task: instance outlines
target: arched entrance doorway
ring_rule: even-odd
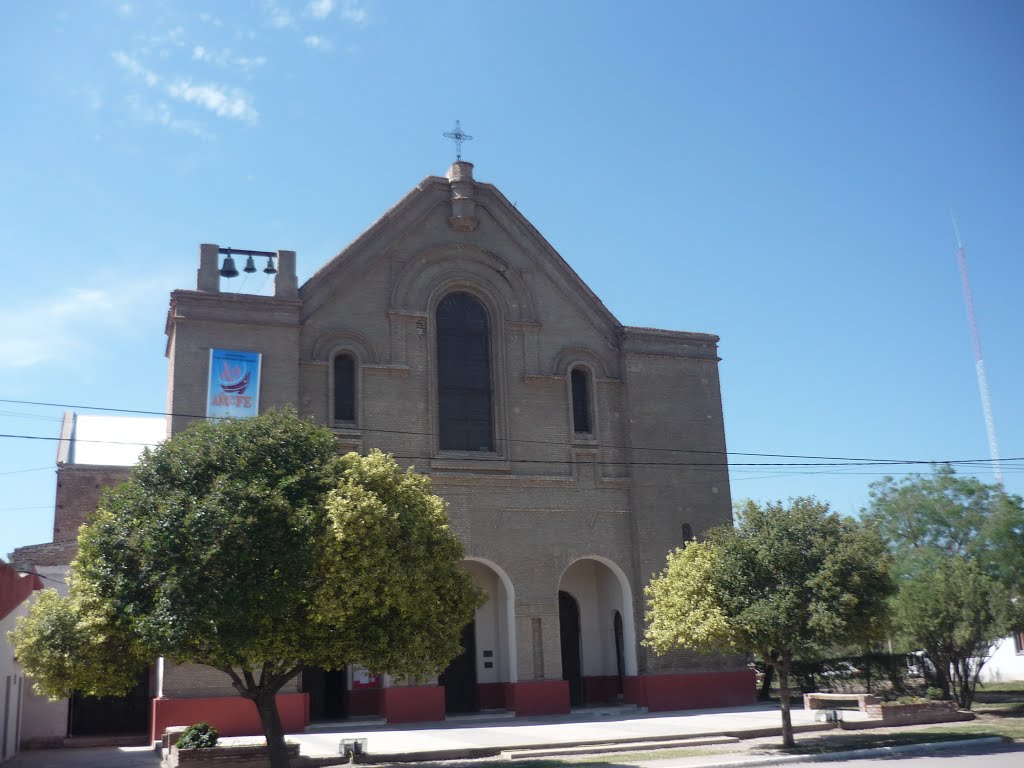
[[[348,716],[348,681],[347,668],[335,670],[318,667],[305,667],[301,674],[301,691],[309,694],[310,721],[315,722],[340,720]]]
[[[438,682],[445,690],[446,712],[453,713],[510,708],[510,683],[515,682],[517,676],[513,586],[504,571],[494,563],[482,559],[473,558],[462,561],[461,566],[471,575],[476,586],[487,594],[487,601],[475,611],[474,619],[463,629],[462,642],[463,652],[439,675]]]
[[[478,707],[476,666],[475,620],[465,625],[462,632],[461,643],[463,650],[438,677],[438,684],[445,689],[445,713],[461,713],[477,711]]]
[[[581,652],[580,611],[578,602],[570,593],[559,590],[559,620],[562,670],[562,679],[569,682],[570,706],[580,706],[584,703],[582,673]]]
[[[621,699],[624,689],[624,677],[637,674],[635,635],[633,620],[632,593],[624,573],[613,561],[594,556],[576,560],[563,572],[559,585],[559,624],[561,640],[563,678],[569,682],[571,704],[575,706],[614,702]]]

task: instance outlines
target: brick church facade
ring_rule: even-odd
[[[392,721],[437,720],[456,712],[501,708],[522,715],[568,712],[572,706],[619,702],[659,710],[753,703],[755,685],[742,657],[675,653],[661,658],[642,646],[643,586],[663,567],[667,551],[709,527],[730,522],[731,510],[715,335],[623,326],[496,187],[474,180],[472,164],[458,161],[441,177],[427,177],[348,247],[299,287],[294,252],[278,251],[273,296],[221,292],[222,248],[202,244],[195,290],[172,291],[167,323],[168,431],[175,434],[206,413],[212,349],[254,352],[261,356],[259,409],[290,406],[335,430],[342,451],[379,448],[430,476],[466,549],[465,567],[489,597],[463,635],[466,652],[429,685],[412,686],[354,671],[308,670],[280,700],[283,717],[295,729],[312,719],[375,714]],[[218,671],[159,664],[153,670],[151,730],[247,705]],[[54,535],[77,524],[58,509]]]

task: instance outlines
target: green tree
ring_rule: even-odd
[[[892,585],[887,552],[876,530],[832,513],[827,505],[811,498],[796,498],[787,505],[777,502],[762,506],[750,501],[738,511],[737,527],[722,526],[709,532],[704,543],[695,541],[669,554],[666,569],[646,587],[648,606],[645,644],[661,654],[679,646],[709,652],[729,649],[741,652],[756,651],[778,671],[784,746],[794,745],[789,703],[790,677],[793,661],[814,658],[822,649],[839,644],[865,642],[881,633]]]
[[[1024,624],[1024,504],[1020,496],[1006,494],[1000,486],[982,483],[976,478],[959,476],[950,466],[939,466],[932,475],[912,475],[898,482],[889,476],[871,485],[870,506],[862,515],[877,525],[896,559],[895,573],[899,591],[893,602],[897,636],[907,647],[923,649],[934,667],[938,685],[964,709],[972,705],[979,674],[996,642]]]
[[[274,768],[289,765],[274,696],[307,665],[339,669],[349,662],[405,678],[425,678],[443,667],[460,651],[460,634],[481,599],[468,574],[457,567],[463,547],[448,525],[444,502],[430,492],[429,479],[399,468],[393,458],[382,453],[337,455],[333,433],[288,413],[272,412],[255,418],[199,424],[145,454],[127,482],[105,495],[96,514],[79,533],[79,554],[72,563],[68,598],[44,593],[11,635],[13,644],[40,692],[59,698],[76,689],[92,695],[125,694],[141,665],[157,656],[215,667],[224,672],[240,695],[255,702]]]

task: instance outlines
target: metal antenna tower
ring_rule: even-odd
[[[973,300],[969,282],[965,249],[962,243],[958,224],[955,217],[951,217],[957,241],[957,257],[964,295],[975,358],[975,365],[990,451],[996,482],[1002,487],[1003,479],[987,381],[985,371],[979,334],[975,316]]]

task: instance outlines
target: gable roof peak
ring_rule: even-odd
[[[473,181],[473,171],[474,165],[467,161],[458,160],[449,167],[446,173],[446,178],[452,183],[463,181]]]
[[[457,160],[448,169],[446,174],[451,190],[451,198],[452,214],[449,220],[449,225],[456,231],[467,232],[475,230],[479,223],[476,214],[476,204],[474,200],[475,187],[472,173],[474,164],[465,161]]]

